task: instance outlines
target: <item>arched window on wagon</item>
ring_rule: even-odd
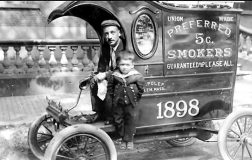
[[[164,76],[164,62],[163,58],[162,29],[162,11],[153,7],[145,6],[131,12],[130,13],[135,17],[131,25],[131,40],[134,52],[137,56],[135,62],[135,68],[139,71],[146,77],[156,78]],[[147,82],[150,79],[146,79]]]
[[[136,53],[140,58],[144,59],[148,59],[152,57],[154,55],[157,48],[158,42],[157,26],[151,15],[146,12],[142,12],[144,13],[140,13],[135,19],[132,26],[132,40],[134,49]]]

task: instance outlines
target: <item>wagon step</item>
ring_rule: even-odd
[[[176,131],[172,131],[160,133],[156,133],[147,135],[136,135],[134,139],[134,142],[137,143],[143,143],[155,141],[161,141],[165,140],[181,138],[196,137],[197,135],[197,131],[194,129],[188,129],[190,130]]]
[[[199,130],[201,130],[215,134],[218,134],[218,130],[212,128],[204,127],[195,127]]]

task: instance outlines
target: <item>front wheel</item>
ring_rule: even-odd
[[[113,142],[109,136],[102,130],[94,126],[86,124],[76,124],[78,125],[73,125],[64,129],[58,133],[57,133],[48,146],[45,153],[45,160],[63,160],[76,159],[105,160],[117,160],[117,156],[116,149]]]
[[[192,137],[188,137],[184,138],[179,138],[167,140],[167,144],[168,143],[173,146],[176,147],[183,147],[192,145],[196,142],[196,138]]]
[[[61,125],[54,120],[49,114],[44,114],[34,121],[31,125],[28,132],[28,144],[32,152],[37,158],[42,159],[47,146],[53,137],[56,132],[65,127],[66,126]]]
[[[224,120],[223,125],[220,129],[218,135],[218,145],[219,151],[223,159],[228,160],[247,160],[252,158],[252,109],[244,109],[232,113]]]

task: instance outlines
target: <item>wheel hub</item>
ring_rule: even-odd
[[[245,133],[241,135],[240,140],[241,145],[242,144],[247,143],[252,144],[252,140],[247,133]]]
[[[87,160],[87,159],[85,155],[81,155],[83,156],[79,156],[76,160]]]
[[[245,136],[244,134],[243,140],[244,138],[244,142],[250,145],[252,145],[252,138],[248,135],[250,134],[246,134]]]

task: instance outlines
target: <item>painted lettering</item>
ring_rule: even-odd
[[[192,20],[187,22],[183,22],[181,25],[177,25],[172,28],[168,29],[167,32],[169,36],[169,37],[173,37],[176,34],[181,32],[185,32],[185,30],[192,29],[193,27],[202,28],[209,28],[213,30],[218,31],[226,35],[226,36],[230,36],[232,31],[231,30],[228,26],[222,24],[216,23],[218,22],[213,21],[198,19],[196,20]]]
[[[176,21],[181,22],[179,21],[184,21],[183,17],[181,16],[168,16],[167,19],[169,21]]]
[[[186,69],[203,68],[210,68],[214,67],[233,66],[233,64],[231,60],[229,61],[209,61],[195,62],[179,63],[169,63],[167,64],[167,68],[168,70],[179,69]]]
[[[175,50],[169,50],[167,56],[168,59],[189,59],[187,58],[195,59],[196,57],[199,58],[210,58],[219,57],[231,57],[232,55],[232,48],[223,48],[225,49],[217,48],[208,48],[206,49],[189,49],[179,50],[181,49]]]
[[[233,22],[234,21],[234,17],[226,17],[220,16],[219,19],[219,21],[226,22]]]
[[[200,104],[198,99],[192,99],[188,102],[187,102],[184,100],[180,100],[176,102],[172,101],[168,101],[164,103],[162,102],[158,103],[157,105],[158,109],[157,114],[157,119],[170,118],[178,117],[179,118],[186,117],[184,116],[188,115],[193,117],[199,114],[199,104]]]

